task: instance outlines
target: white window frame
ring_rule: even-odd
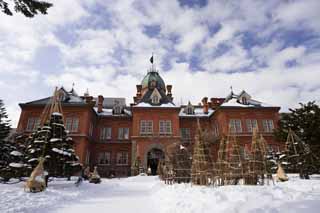
[[[111,163],[111,152],[99,152],[98,157],[98,164],[101,165],[110,165]]]
[[[272,133],[274,129],[274,125],[273,120],[269,119],[264,119],[263,121],[262,119],[262,124],[264,132],[268,133]]]
[[[191,139],[191,133],[190,128],[180,128],[180,133],[182,141],[190,141]]]
[[[102,127],[100,131],[100,140],[104,141],[105,140],[111,140],[112,138],[112,128],[110,127]]]
[[[153,121],[151,120],[141,120],[140,123],[140,135],[152,135],[153,133]]]
[[[159,120],[159,134],[162,135],[171,135],[172,133],[172,124],[171,120]]]
[[[118,129],[118,139],[121,140],[128,140],[129,138],[129,128],[127,127],[123,128],[123,127],[119,128]]]
[[[129,165],[129,153],[126,151],[121,151],[117,153],[116,160],[116,164],[119,165]]]
[[[67,125],[65,125],[67,130],[70,132],[78,132],[79,126],[79,118],[77,117],[72,116],[68,116],[67,118],[66,116],[66,120],[65,124]]]
[[[155,104],[159,104],[159,97],[156,95],[155,94],[152,98],[152,103]]]
[[[93,123],[90,123],[89,130],[89,136],[92,137],[93,135]]]
[[[33,131],[38,130],[36,129],[40,126],[40,122],[41,122],[39,117],[29,117],[27,122],[26,131],[30,132]]]
[[[258,123],[256,119],[246,119],[246,124],[247,132],[248,132],[252,133],[254,128],[257,128],[258,130]]]
[[[213,130],[214,136],[218,137],[219,135],[219,127],[217,123],[216,122],[213,126]]]
[[[229,124],[230,129],[230,133],[242,133],[242,128],[241,119],[230,119]]]

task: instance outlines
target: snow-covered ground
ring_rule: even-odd
[[[320,176],[315,176],[310,180],[301,180],[296,177],[291,176],[289,181],[284,183],[276,183],[276,185],[256,186],[226,186],[213,188],[211,187],[191,186],[190,184],[182,184],[166,185],[159,181],[158,177],[139,176],[130,178],[116,179],[103,179],[102,183],[96,185],[85,182],[77,188],[72,182],[60,180],[50,182],[49,186],[45,192],[35,194],[23,192],[23,183],[10,185],[0,184],[0,213],[13,212],[34,213],[53,212],[65,213],[76,212],[83,212],[87,213],[100,212],[120,213],[125,212],[136,212],[141,213],[148,212],[152,213],[163,212],[191,213],[208,212],[226,212],[230,213],[237,212],[279,212],[283,213],[288,212],[320,212]]]

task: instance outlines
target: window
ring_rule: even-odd
[[[172,134],[171,121],[169,120],[160,120],[159,123],[159,131],[160,135],[170,135]]]
[[[28,119],[26,131],[33,131],[37,129],[40,125],[40,118],[32,117]]]
[[[254,127],[255,128],[259,129],[258,128],[257,120],[255,120],[247,119],[246,122],[247,131],[249,132],[253,132]]]
[[[109,127],[103,127],[102,129],[101,127],[100,138],[102,140],[110,140],[112,135],[111,136],[112,129]]]
[[[190,129],[188,128],[181,128],[180,131],[181,137],[183,141],[187,140],[191,140],[191,138]]]
[[[101,164],[110,165],[110,161],[111,153],[109,152],[100,152],[98,158],[98,164]]]
[[[93,134],[93,125],[94,124],[90,123],[89,130],[89,136],[91,136],[92,138]]]
[[[114,114],[121,114],[122,109],[121,106],[118,105],[114,107]]]
[[[230,119],[229,128],[230,128],[230,132],[233,133],[241,133],[242,131],[241,120],[239,119]]]
[[[155,94],[152,98],[152,103],[154,104],[158,104],[159,102],[159,97],[156,95]]]
[[[214,136],[218,137],[219,135],[219,129],[218,124],[214,124],[213,127],[213,132]]]
[[[242,97],[242,103],[244,104],[248,104],[247,99],[246,97]]]
[[[153,133],[153,121],[151,120],[141,120],[140,123],[140,134],[143,135],[149,135]]]
[[[78,131],[79,123],[79,118],[75,117],[67,117],[66,120],[66,129],[70,132],[76,132]]]
[[[274,127],[273,120],[262,120],[262,123],[264,132],[273,132]]]
[[[118,139],[129,139],[129,128],[119,128],[118,131]]]
[[[117,165],[128,165],[128,152],[118,152],[117,155]]]
[[[85,164],[88,165],[90,164],[90,152],[88,149],[86,152],[86,157]]]

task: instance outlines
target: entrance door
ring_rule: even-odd
[[[164,152],[162,150],[155,148],[148,152],[148,159],[147,164],[148,168],[150,167],[152,176],[153,175],[157,175],[157,170],[159,162],[159,161],[164,159]]]

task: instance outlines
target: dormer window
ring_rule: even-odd
[[[121,107],[119,106],[115,106],[114,109],[114,114],[121,114]]]
[[[122,114],[122,107],[117,100],[113,108],[113,114]]]
[[[152,105],[153,104],[159,104],[160,102],[161,96],[158,90],[156,89],[158,88],[155,88],[152,93],[150,97]]]
[[[242,97],[242,104],[248,104],[247,98],[246,97]]]
[[[192,107],[187,107],[187,114],[194,114],[193,109]]]
[[[194,113],[194,108],[190,102],[189,102],[187,106],[185,107],[184,112],[189,115],[195,114]]]
[[[159,102],[159,97],[155,95],[155,96],[152,97],[152,103],[154,104],[158,104]]]

